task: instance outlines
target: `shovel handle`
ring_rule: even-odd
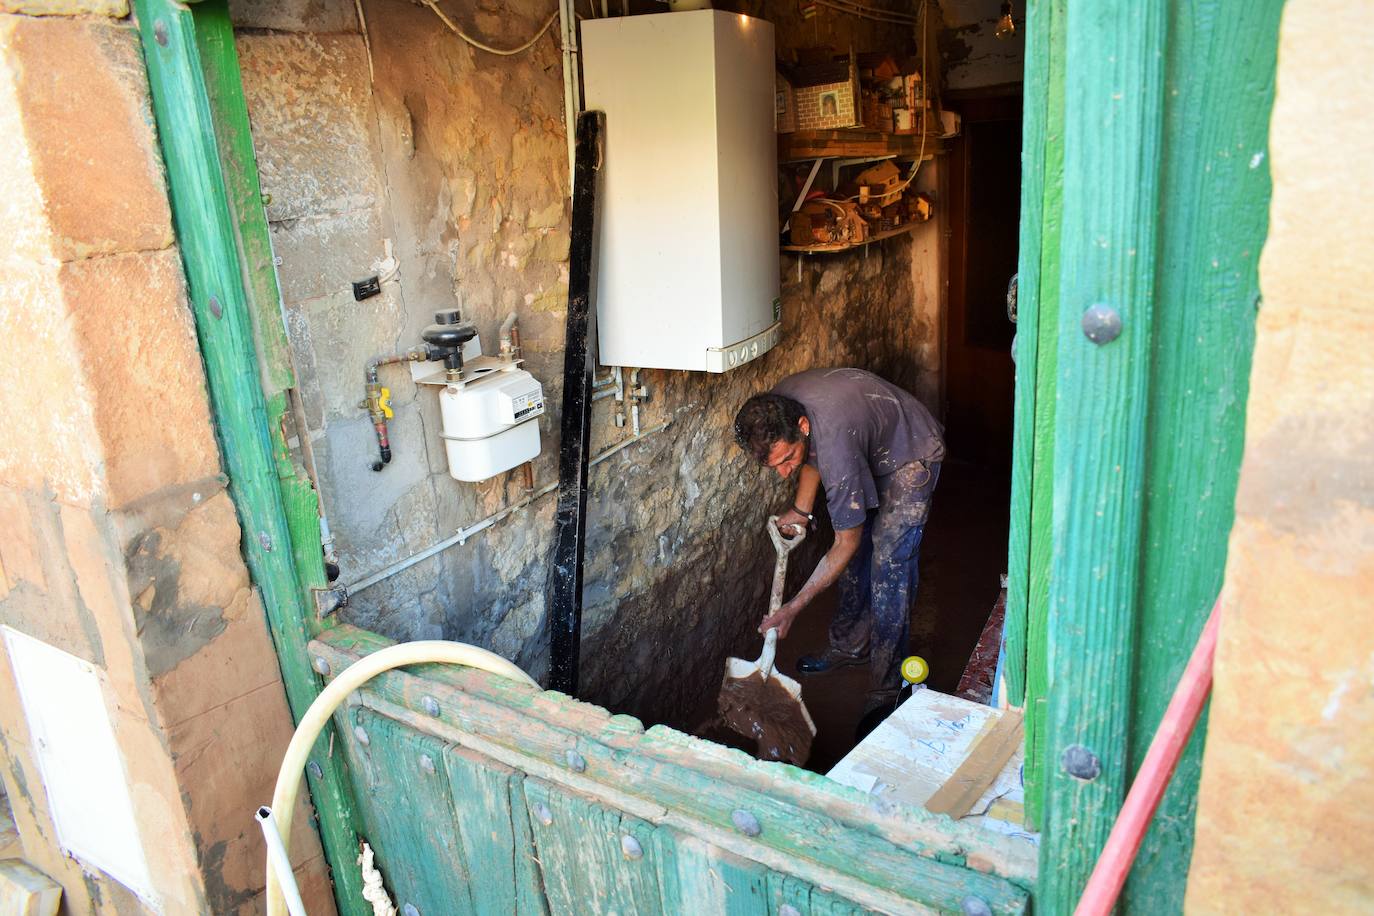
[[[766,526],[775,547],[777,556],[769,604],[769,616],[781,607],[789,553],[805,539],[805,530],[797,529],[799,533],[793,538],[784,538],[776,525],[778,516],[770,516]]]
[[[764,647],[758,660],[757,666],[763,680],[767,681],[773,672],[778,635],[776,627],[768,629],[765,635]]]
[[[796,533],[791,537],[784,537],[777,524],[778,516],[769,516],[766,527],[776,551],[779,557],[784,557],[804,541],[806,537],[806,529],[795,524],[787,527]]]

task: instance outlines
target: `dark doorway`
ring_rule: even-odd
[[[1020,95],[952,101],[962,116],[962,133],[952,141],[949,154],[950,278],[946,348],[947,372],[947,431],[951,455],[993,471],[1006,473],[1010,469],[1014,382],[1014,368],[1010,351],[1015,326],[1007,319],[1006,286],[1017,269],[1020,194],[1021,100]]]

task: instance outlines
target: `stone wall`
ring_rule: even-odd
[[[239,555],[239,526],[222,475],[152,120],[140,40],[122,3],[29,2],[2,6],[47,17],[0,13],[0,256],[0,384],[0,532],[0,623],[58,648],[96,667],[162,912],[252,913],[261,906],[264,846],[250,812],[271,795],[277,764],[291,734],[291,723],[260,604]],[[0,768],[27,859],[64,885],[65,913],[143,912],[132,891],[63,852],[8,654],[0,649]],[[312,913],[333,911],[324,861],[303,805],[294,849]]]
[[[1349,10],[1333,0],[1294,0],[1284,7],[1270,144],[1273,189],[1269,235],[1260,264],[1261,292],[1245,445],[1223,594],[1222,621],[1199,799],[1196,837],[1186,903],[1189,913],[1290,912],[1366,913],[1374,896],[1374,617],[1374,349],[1374,270],[1369,255],[1374,248],[1374,129],[1364,111],[1374,80],[1367,65],[1374,48],[1368,31],[1338,27]],[[1312,144],[1309,130],[1316,123],[1330,141]]]
[[[551,411],[540,421],[544,453],[533,463],[536,488],[556,482],[569,223],[561,54],[554,29],[523,56],[494,58],[459,41],[427,7],[402,0],[364,0],[365,37],[349,1],[302,15],[295,4],[235,3],[239,50],[291,337],[324,499],[345,581],[356,581],[518,501],[526,494],[518,472],[472,486],[448,477],[434,391],[416,391],[403,367],[382,370],[393,393],[392,464],[379,474],[369,470],[376,448],[362,400],[364,366],[369,357],[414,345],[435,309],[460,306],[492,351],[497,326],[511,309],[519,312],[527,367],[544,385]],[[653,395],[640,420],[646,430],[669,424],[594,466],[590,481],[583,661],[584,698],[648,718],[678,722],[716,688],[727,651],[747,651],[772,570],[762,521],[790,495],[740,453],[729,435],[734,412],[743,399],[789,373],[821,364],[868,367],[930,398],[938,398],[941,278],[939,229],[934,224],[862,253],[819,259],[781,258],[784,342],[765,358],[724,376],[647,370],[639,375]],[[547,495],[467,541],[355,595],[344,614],[353,622],[398,639],[449,637],[491,647],[541,678],[547,671],[545,580],[555,498]],[[838,16],[804,21],[779,2],[763,10],[778,22],[780,50],[816,39],[864,49],[905,42],[899,30]],[[520,1],[469,11],[445,5],[466,30],[491,44],[510,47],[529,37],[549,13],[546,2]],[[386,260],[388,239],[399,268],[378,297],[355,303],[349,285]],[[633,431],[615,424],[613,400],[595,404],[592,443],[597,453],[625,441]],[[934,187],[937,172],[928,164],[921,185]]]

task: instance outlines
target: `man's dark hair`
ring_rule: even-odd
[[[806,414],[802,403],[786,396],[770,393],[754,395],[746,401],[737,413],[734,423],[734,435],[739,446],[748,452],[761,464],[766,464],[773,446],[780,441],[790,444],[797,442],[802,436],[797,422]]]

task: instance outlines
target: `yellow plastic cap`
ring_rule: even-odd
[[[922,657],[913,655],[908,657],[902,662],[900,670],[903,678],[906,682],[914,685],[922,683],[929,675],[929,666]]]

